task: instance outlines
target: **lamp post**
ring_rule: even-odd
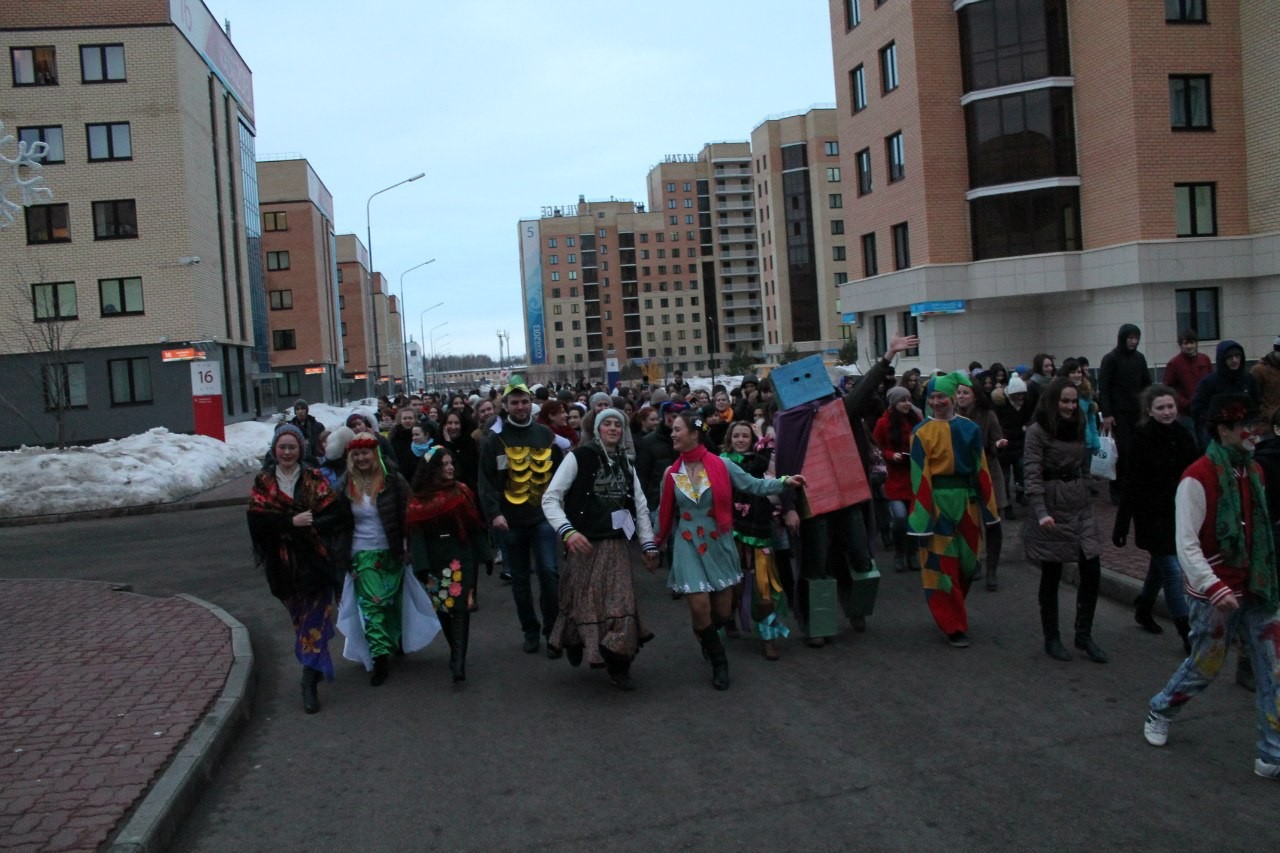
[[[436,342],[435,330],[448,325],[448,320],[434,326],[429,332],[430,342],[430,347],[432,355],[433,369],[433,378],[438,384],[438,366],[435,362],[436,358],[435,340]],[[446,333],[441,339],[448,336]]]
[[[445,303],[443,301],[435,304],[427,308],[420,312],[420,335],[421,343],[426,344],[426,336],[423,330],[424,326],[423,325],[425,314],[434,309],[441,306]],[[423,350],[424,362],[425,362],[426,351],[425,346]],[[424,366],[424,381],[426,371]]]
[[[400,278],[399,297],[400,301],[399,308],[402,330],[402,341],[404,353],[405,386],[404,390],[406,394],[410,393],[408,386],[409,363],[408,346],[408,341],[405,322],[404,278],[410,272],[432,263],[436,260],[432,258],[407,269],[401,273]]]
[[[377,191],[370,195],[366,204],[366,232],[371,281],[370,304],[373,334],[374,354],[374,391],[376,395],[381,365],[379,361],[379,342],[377,326],[376,297],[372,288],[373,278],[375,271],[373,259],[371,232],[371,203],[374,197],[402,185],[419,179],[425,176],[424,171],[405,179]]]

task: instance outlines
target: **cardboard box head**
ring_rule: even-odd
[[[831,395],[833,391],[833,384],[821,356],[816,354],[775,368],[770,372],[770,378],[781,411]]]

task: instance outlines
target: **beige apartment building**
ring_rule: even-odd
[[[374,393],[373,347],[371,283],[368,250],[355,234],[343,234],[336,237],[339,331],[342,353],[344,387],[350,397],[365,397]]]
[[[344,396],[337,257],[332,196],[306,159],[259,160],[258,175],[272,368],[279,376],[275,381],[278,398],[289,401],[301,397],[311,402],[340,403]]]
[[[81,1],[55,4],[7,4],[0,22],[0,117],[21,143],[46,143],[42,171],[53,201],[26,209],[24,219],[0,234],[0,266],[7,274],[0,292],[0,384],[7,415],[0,419],[0,447],[52,442],[60,419],[68,441],[88,442],[131,434],[159,425],[184,433],[194,429],[191,363],[166,359],[166,351],[196,350],[217,367],[226,421],[249,417],[274,403],[266,345],[266,307],[260,262],[251,72],[204,6],[155,0],[128,4]]]
[[[1131,3],[1068,3],[1063,0],[955,0],[949,4],[832,0],[830,8],[837,94],[837,137],[844,179],[850,281],[840,287],[842,313],[881,351],[893,330],[920,331],[922,348],[904,366],[950,369],[977,361],[1027,362],[1034,353],[1087,354],[1094,362],[1115,345],[1120,323],[1139,324],[1150,363],[1161,364],[1176,352],[1177,331],[1191,327],[1209,348],[1222,337],[1239,340],[1253,358],[1267,350],[1280,327],[1280,115],[1273,96],[1280,81],[1280,25],[1269,3],[1202,0]]]

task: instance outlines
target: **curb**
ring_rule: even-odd
[[[199,722],[177,754],[150,788],[125,825],[106,849],[109,853],[150,853],[164,850],[196,803],[202,791],[250,716],[254,692],[254,660],[248,629],[223,609],[193,596],[182,594],[177,597],[205,608],[228,626],[231,632],[233,661],[221,694]]]
[[[96,510],[88,510],[56,514],[6,518],[0,519],[0,529],[87,520],[169,513],[212,508],[248,505],[248,496],[229,498],[215,498],[199,500],[137,505]]]

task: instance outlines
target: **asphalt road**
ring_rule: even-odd
[[[242,509],[223,509],[0,530],[3,577],[65,577],[130,582],[139,593],[163,596],[185,592],[219,604],[249,627],[260,678],[255,715],[171,849],[189,851],[567,850],[597,848],[616,850],[1099,849],[1263,850],[1280,848],[1276,784],[1252,776],[1254,699],[1225,676],[1174,722],[1168,747],[1154,750],[1140,735],[1145,703],[1180,662],[1177,637],[1142,634],[1125,608],[1102,602],[1094,637],[1113,657],[1110,665],[1053,662],[1041,652],[1033,568],[1009,559],[998,594],[975,589],[970,597],[972,649],[951,650],[928,618],[917,575],[887,575],[867,634],[843,633],[832,647],[810,651],[793,635],[777,663],[766,662],[752,640],[729,641],[734,687],[724,694],[712,690],[682,603],[669,600],[659,577],[637,574],[642,614],[657,635],[634,665],[639,691],[625,695],[608,686],[604,674],[525,654],[509,593],[496,578],[483,578],[465,687],[450,684],[444,641],[394,664],[389,682],[374,690],[359,666],[341,660],[336,684],[321,686],[322,714],[302,714],[289,619],[252,566]],[[1064,623],[1075,595],[1064,589]]]

